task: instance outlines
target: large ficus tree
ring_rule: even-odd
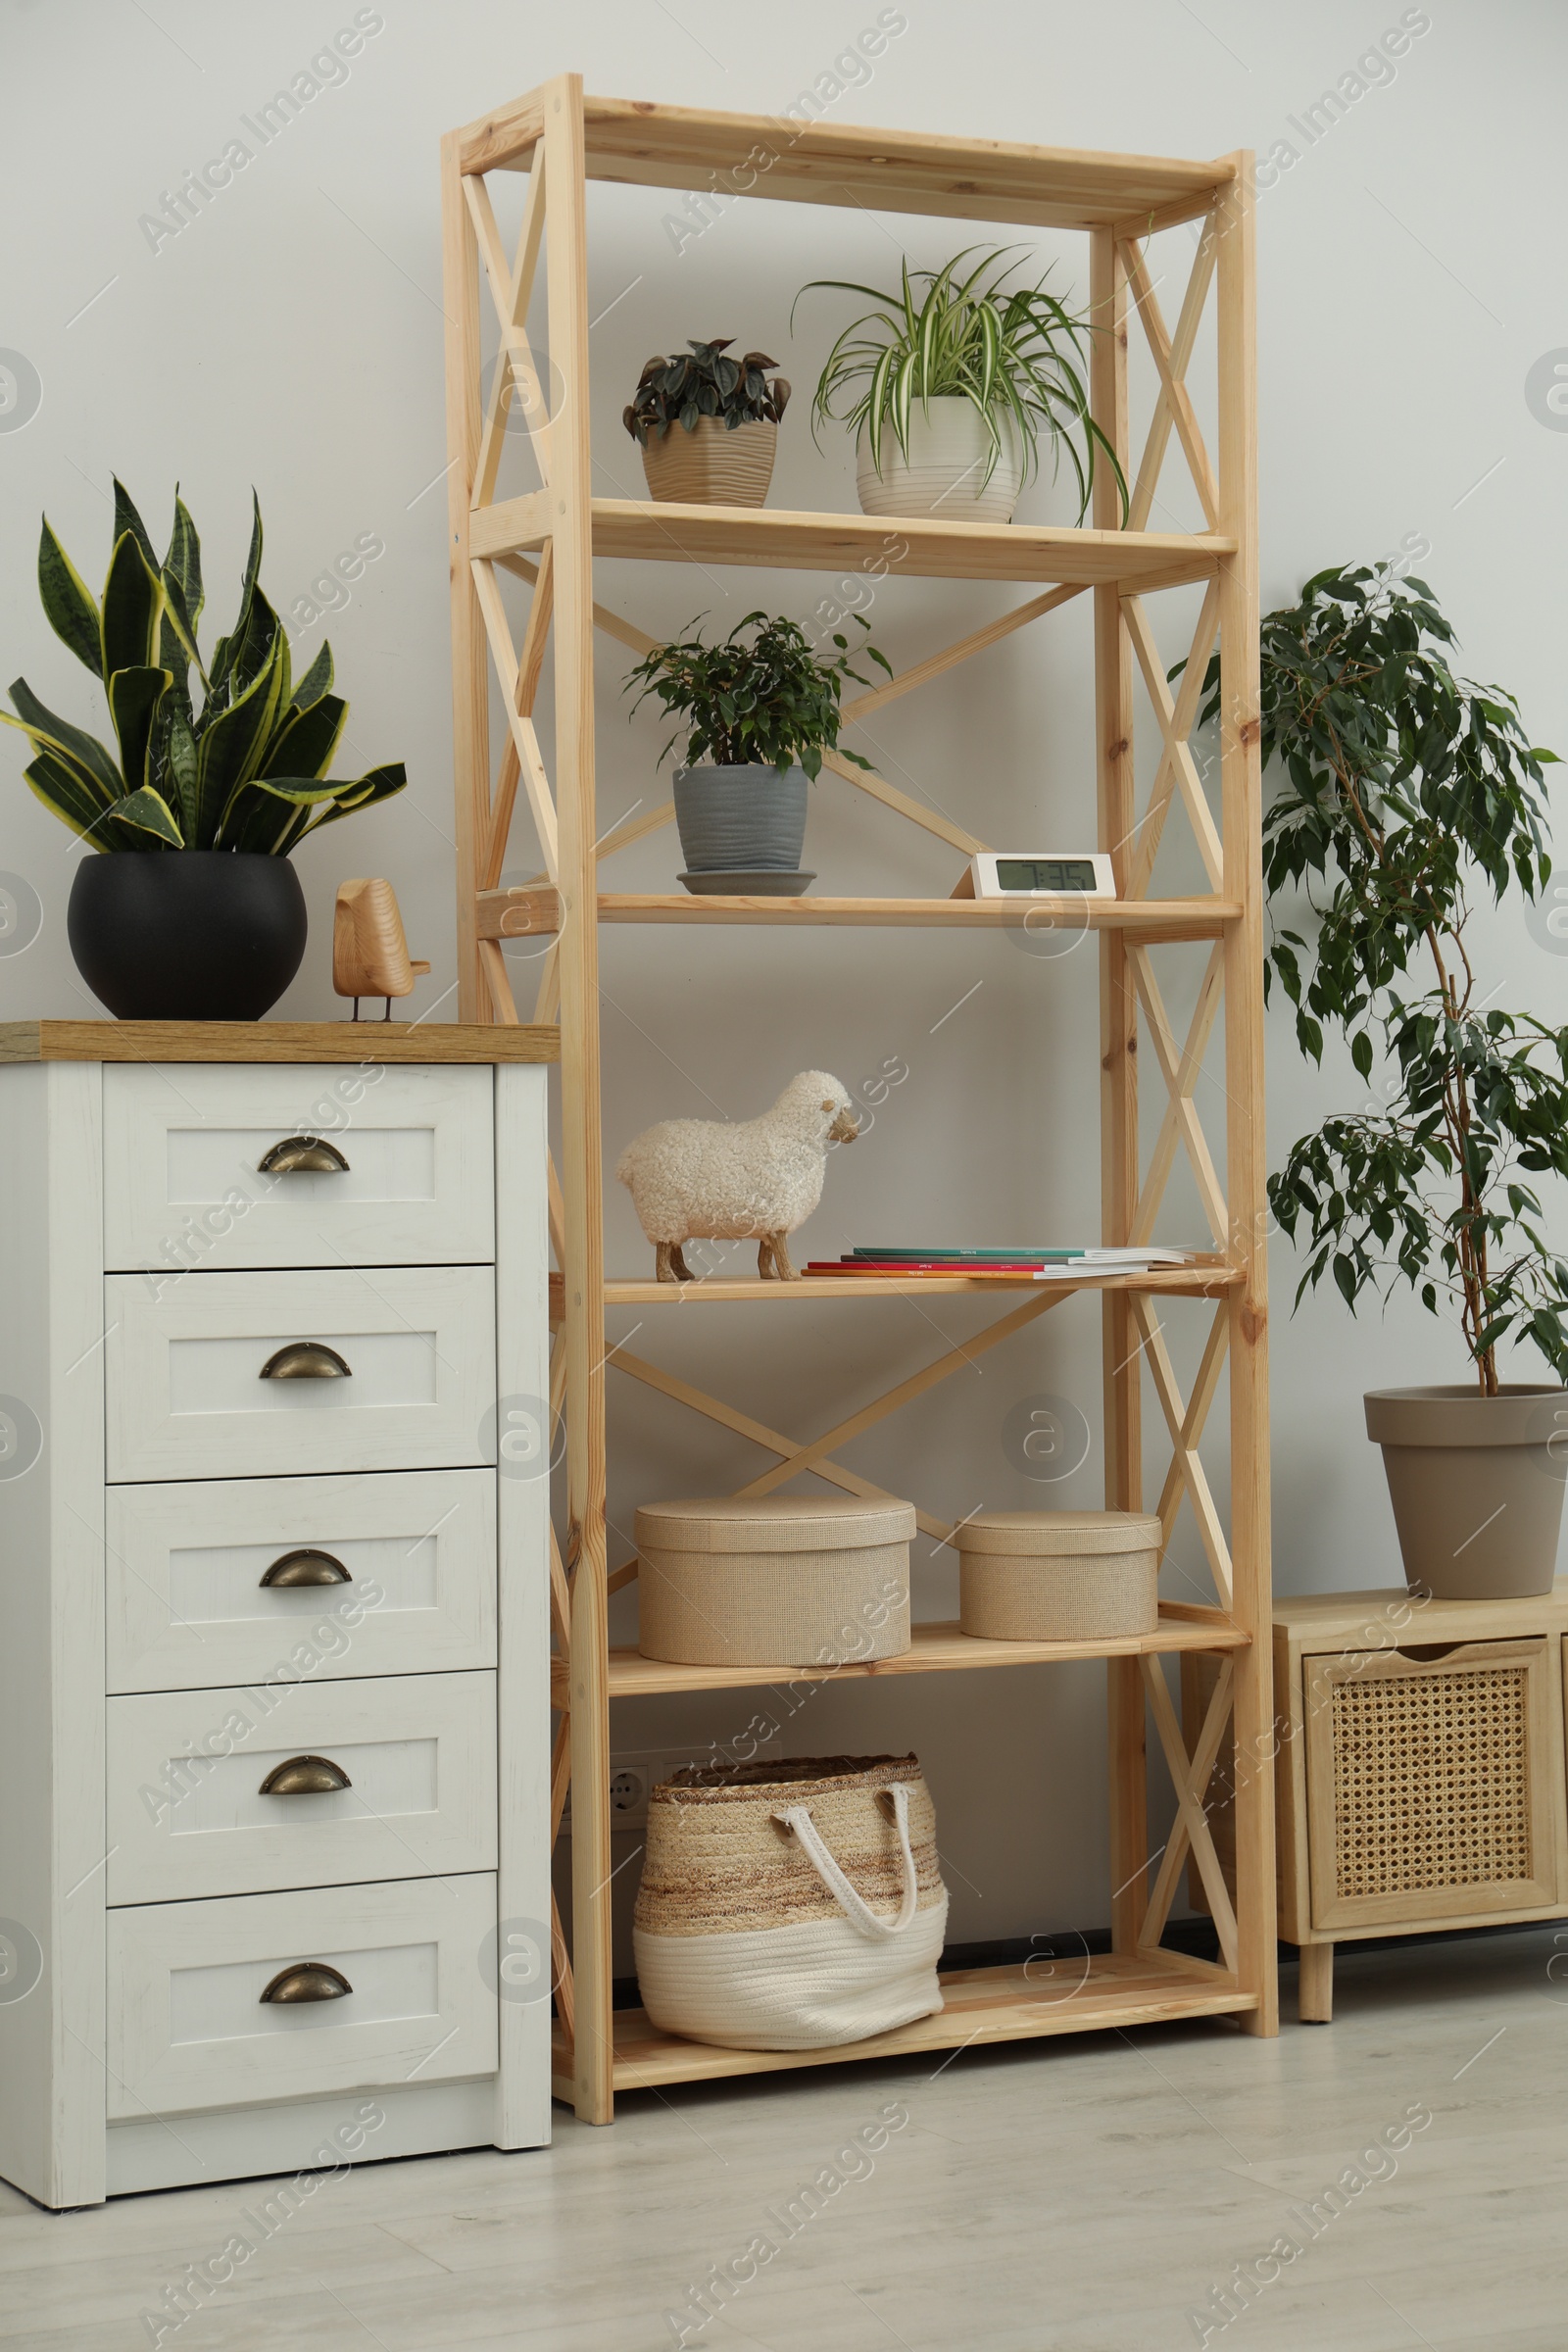
[[[1264,872],[1269,894],[1303,891],[1310,923],[1274,931],[1268,961],[1294,1004],[1300,1047],[1320,1062],[1326,1025],[1342,1030],[1363,1081],[1381,1059],[1388,1076],[1363,1111],[1334,1116],[1294,1145],[1268,1190],[1278,1224],[1309,1251],[1297,1298],[1330,1272],[1348,1305],[1402,1278],[1434,1314],[1455,1304],[1483,1395],[1497,1394],[1496,1347],[1505,1337],[1534,1344],[1559,1377],[1568,1377],[1568,1264],[1545,1238],[1536,1178],[1568,1174],[1568,1029],[1502,1007],[1465,947],[1473,894],[1537,896],[1548,876],[1543,768],[1557,756],[1531,746],[1511,696],[1456,677],[1444,651],[1455,641],[1426,583],[1378,567],[1324,571],[1306,583],[1298,603],[1262,621],[1262,754],[1276,787],[1263,815]]]
[[[101,598],[93,598],[45,517],[38,559],[39,599],[54,631],[105,687],[115,749],[48,710],[21,678],[9,690],[18,716],[0,710],[0,719],[29,736],[35,756],[24,773],[34,794],[97,851],[227,850],[285,856],[312,830],[404,789],[403,763],[380,765],[356,779],[326,780],[349,707],[334,693],[331,649],[324,643],[303,675],[293,679],[287,634],[259,585],[264,531],[257,502],[236,622],[205,663],[196,639],[204,603],[200,544],[192,518],[177,493],[170,547],[160,559],[133,502],[116,479],[113,552]]]

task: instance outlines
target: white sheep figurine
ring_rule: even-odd
[[[657,1277],[662,1283],[692,1280],[681,1247],[688,1239],[758,1239],[760,1277],[796,1280],[785,1238],[808,1218],[821,1200],[827,1147],[853,1141],[859,1130],[849,1094],[836,1078],[814,1069],[792,1078],[768,1112],[744,1124],[682,1119],[657,1123],[635,1138],[621,1155],[614,1174],[629,1189],[644,1232],[656,1249]]]

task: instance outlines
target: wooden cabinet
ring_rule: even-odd
[[[1280,1936],[1300,1947],[1299,2014],[1305,2023],[1330,2021],[1334,1944],[1401,1931],[1451,1930],[1568,1915],[1568,1780],[1565,1776],[1565,1673],[1568,1669],[1568,1580],[1544,1597],[1497,1602],[1440,1602],[1398,1589],[1277,1599],[1273,1627],[1277,1711],[1274,1730]],[[1223,1852],[1228,1802],[1246,1762],[1227,1746],[1216,1768],[1216,1844]],[[1201,1706],[1208,1660],[1184,1660],[1189,1721]]]
[[[42,1023],[0,1033],[0,2174],[47,2206],[311,2165],[339,2125],[379,2155],[548,2139],[551,1988],[548,1443],[503,1462],[497,1433],[549,1415],[545,1073],[555,1032],[203,1026]]]

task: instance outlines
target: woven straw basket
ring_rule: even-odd
[[[856,1663],[906,1653],[910,1646],[908,1547],[916,1526],[913,1506],[901,1501],[877,1504],[849,1497],[763,1496],[673,1500],[640,1506],[635,1517],[639,1560],[639,1649],[644,1656],[684,1664],[799,1666]]]
[[[1157,1577],[1162,1542],[1161,1520],[1155,1515],[1108,1512],[980,1512],[956,1531],[960,1556],[960,1628],[965,1635],[1001,1640],[1086,1640],[1152,1633],[1158,1624]]]
[[[634,1912],[634,1950],[646,2013],[660,2030],[724,2047],[788,2050],[830,2046],[858,2040],[942,2010],[936,1968],[946,1931],[948,1896],[940,1875],[933,1809],[917,1758],[910,1756],[771,1761],[723,1770],[690,1766],[652,1792],[644,1872]]]

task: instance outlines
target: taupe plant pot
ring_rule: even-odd
[[[1568,1470],[1568,1389],[1506,1383],[1496,1397],[1486,1397],[1473,1386],[1425,1387],[1367,1393],[1364,1400],[1368,1437],[1381,1446],[1408,1585],[1440,1598],[1489,1600],[1545,1594],[1553,1585]]]
[[[765,503],[775,460],[778,425],[762,418],[731,428],[720,418],[702,417],[690,430],[672,422],[662,436],[653,434],[641,444],[645,476],[651,497],[657,502],[760,507]]]

